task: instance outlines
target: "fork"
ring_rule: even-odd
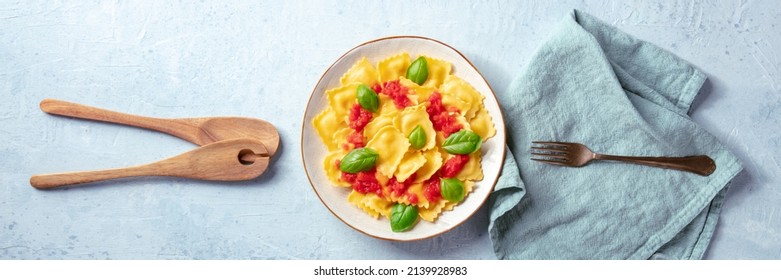
[[[532,160],[550,164],[573,167],[580,167],[585,165],[594,160],[607,160],[620,161],[637,164],[685,171],[695,173],[702,176],[709,176],[716,168],[715,162],[709,157],[705,155],[701,155],[681,157],[645,157],[621,156],[602,154],[592,152],[589,148],[582,144],[565,142],[556,142],[534,141],[531,150]]]

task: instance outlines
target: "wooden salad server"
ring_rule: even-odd
[[[51,114],[139,127],[166,133],[196,144],[201,146],[223,140],[241,138],[251,138],[258,139],[265,146],[269,156],[273,156],[278,149],[280,138],[278,133],[274,126],[268,122],[259,119],[240,117],[214,117],[170,119],[147,117],[122,113],[54,99],[44,99],[40,104],[41,111]]]
[[[153,163],[124,168],[93,171],[75,172],[39,175],[31,176],[30,183],[34,188],[45,189],[68,185],[95,182],[121,178],[143,176],[166,176],[219,181],[237,181],[253,179],[264,173],[268,166],[269,162],[268,152],[263,143],[255,139],[247,138],[239,138],[220,141],[205,145],[179,155]]]

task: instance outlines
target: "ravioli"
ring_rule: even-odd
[[[445,106],[454,108],[458,109],[461,115],[465,116],[472,106],[468,103],[455,96],[451,95],[443,95],[442,98],[442,102]]]
[[[419,151],[408,151],[404,156],[398,166],[395,172],[395,178],[399,181],[405,181],[420,168],[426,163],[426,159],[424,155]]]
[[[436,87],[421,86],[410,80],[402,77],[398,79],[402,86],[406,87],[415,93],[418,101],[421,102],[427,100],[431,94],[437,90]]]
[[[393,202],[379,196],[377,194],[369,193],[370,194],[365,194],[361,200],[361,202],[364,206],[372,211],[377,213],[389,219],[391,210],[394,204]]]
[[[484,106],[482,106],[477,112],[474,118],[469,121],[470,128],[484,140],[484,141],[492,137],[496,134],[496,130],[493,124],[492,118],[488,113]]]
[[[329,180],[333,185],[341,187],[351,187],[351,184],[342,180],[341,177],[341,173],[336,163],[343,158],[346,153],[339,151],[334,151],[329,154],[324,160],[324,166],[326,171],[326,175]]]
[[[437,202],[433,204],[430,204],[428,208],[419,208],[418,212],[420,218],[426,221],[430,222],[434,222],[441,213],[443,209],[447,203],[447,200],[442,199]]]
[[[330,106],[313,119],[313,124],[319,136],[323,142],[327,147],[329,151],[332,151],[338,149],[338,145],[334,141],[332,136],[333,132],[348,127],[338,116],[334,110]]]
[[[472,119],[480,107],[484,98],[481,94],[465,81],[453,75],[448,75],[439,89],[443,95],[449,95],[457,98],[470,105],[469,109],[463,115],[468,119]]]
[[[343,122],[347,123],[347,117],[350,109],[353,105],[357,103],[357,88],[359,84],[353,83],[346,85],[326,91],[330,107]]]
[[[355,83],[371,86],[379,82],[379,74],[376,68],[364,57],[353,65],[341,78],[340,81],[342,85],[347,85]]]
[[[400,79],[398,78],[406,75],[406,71],[410,63],[410,56],[406,53],[402,53],[387,58],[383,60],[378,63],[379,78],[381,82],[385,82]]]
[[[463,181],[472,180],[483,180],[483,174],[481,166],[481,151],[477,150],[479,151],[474,152],[469,155],[470,160],[465,164],[463,168],[456,176],[456,178]]]
[[[410,145],[406,137],[393,127],[391,126],[387,126],[380,129],[369,141],[365,147],[370,148],[380,154],[376,162],[376,168],[378,172],[388,177],[392,177],[402,159]]]
[[[332,133],[332,142],[336,145],[337,149],[344,150],[348,150],[355,147],[351,147],[349,142],[347,141],[348,137],[354,130],[348,127],[345,127],[330,133]],[[349,147],[350,149],[346,149]]]
[[[451,73],[452,67],[450,63],[446,61],[425,56],[428,68],[428,77],[426,81],[423,85],[423,87],[432,88],[436,88],[440,86],[444,81],[447,76]]]
[[[390,126],[393,126],[393,122],[399,111],[393,111],[386,114],[381,115],[374,117],[372,121],[367,124],[363,132],[364,136],[370,139],[382,128]]]
[[[358,207],[365,212],[374,218],[378,218],[380,214],[378,214],[380,213],[369,207],[364,203],[364,199],[367,195],[354,190],[353,189],[347,197],[348,202]]]
[[[386,115],[398,113],[399,111],[394,104],[391,98],[386,95],[382,94],[380,94],[378,98],[380,103],[378,111],[379,116],[380,115]]]
[[[442,165],[443,161],[442,157],[438,149],[431,149],[422,153],[426,160],[425,164],[419,168],[416,172],[416,178],[413,182],[422,182],[429,179],[433,175],[437,172]]]

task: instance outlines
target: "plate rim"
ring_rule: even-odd
[[[300,140],[301,162],[306,175],[312,189],[322,204],[334,216],[343,223],[355,230],[373,238],[389,241],[406,242],[411,242],[423,240],[435,237],[451,231],[473,217],[485,204],[495,189],[498,180],[502,173],[506,154],[506,125],[504,121],[504,112],[499,100],[490,84],[485,77],[473,63],[462,53],[455,48],[445,43],[438,40],[426,37],[413,35],[396,35],[377,38],[359,44],[345,52],[332,63],[323,73],[315,84],[304,109],[300,134]],[[491,94],[497,102],[501,119],[501,126],[505,136],[501,141],[501,160],[499,167],[498,174],[492,183],[489,191],[477,208],[461,221],[440,232],[428,235],[410,239],[396,239],[373,235],[350,224],[345,221],[337,214],[328,205],[322,198],[310,176],[304,157],[304,129],[307,124],[306,119],[307,112],[317,88],[321,83],[324,77],[336,64],[353,51],[363,46],[385,40],[402,39],[402,38],[419,39],[432,41],[448,48],[454,51],[475,70],[488,87]]]

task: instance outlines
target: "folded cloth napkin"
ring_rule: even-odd
[[[524,71],[499,98],[507,120],[508,151],[501,176],[491,196],[489,232],[497,257],[504,259],[698,259],[702,257],[711,239],[729,181],[742,169],[740,161],[711,135],[692,121],[687,113],[706,76],[681,59],[649,43],[638,40],[581,11],[573,11],[536,53]],[[718,168],[708,177],[685,172],[618,162],[598,161],[581,168],[562,167],[531,161],[529,151],[532,141],[558,141],[583,143],[598,153],[634,156],[670,156],[707,155],[714,159]]]

